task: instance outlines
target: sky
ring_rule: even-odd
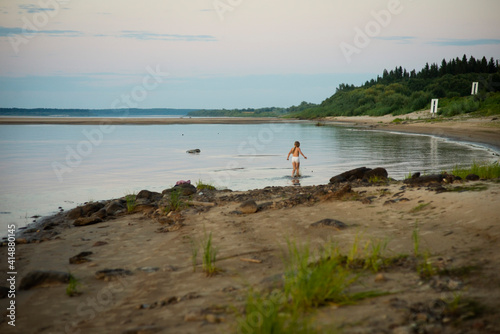
[[[340,83],[359,85],[397,66],[419,70],[428,62],[441,64],[441,60],[467,56],[500,59],[500,0],[187,0],[0,0],[0,107],[105,109],[114,108],[238,108],[287,107],[305,102],[319,103],[332,95]]]

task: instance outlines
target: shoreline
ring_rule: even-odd
[[[478,144],[493,150],[500,155],[500,121],[497,117],[467,118],[454,118],[442,120],[431,121],[428,110],[405,115],[397,116],[381,116],[377,117],[365,116],[341,117],[333,117],[323,118],[322,121],[329,124],[336,124],[368,130],[386,131],[391,132],[435,136],[469,144]],[[399,118],[402,121],[396,123],[394,120]]]

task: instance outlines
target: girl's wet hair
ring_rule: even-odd
[[[300,147],[300,142],[299,141],[295,141],[294,145],[297,147]]]

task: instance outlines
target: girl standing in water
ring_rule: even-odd
[[[292,174],[292,179],[295,175],[298,177],[300,176],[299,169],[300,163],[300,159],[299,154],[301,154],[306,160],[307,158],[303,153],[300,148],[300,143],[299,141],[295,141],[294,146],[290,151],[287,156],[287,160],[289,160],[289,157],[291,153],[292,155],[292,165],[293,169]]]

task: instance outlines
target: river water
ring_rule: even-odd
[[[158,192],[171,187],[179,180],[201,181],[223,189],[244,190],[273,186],[292,185],[291,162],[285,159],[295,140],[301,141],[301,148],[308,160],[301,158],[301,185],[327,184],[330,177],[350,169],[364,166],[372,168],[385,167],[392,178],[401,179],[413,172],[440,172],[456,165],[469,165],[474,161],[490,161],[494,159],[493,152],[483,147],[450,141],[436,137],[360,130],[339,126],[316,126],[310,123],[275,124],[253,124],[237,125],[231,124],[147,125],[124,125],[110,126],[88,125],[0,125],[0,235],[6,235],[6,225],[13,223],[20,227],[32,222],[34,215],[49,215],[61,209],[68,210],[83,202],[116,198],[145,189]],[[201,149],[199,154],[186,154],[189,149]]]

